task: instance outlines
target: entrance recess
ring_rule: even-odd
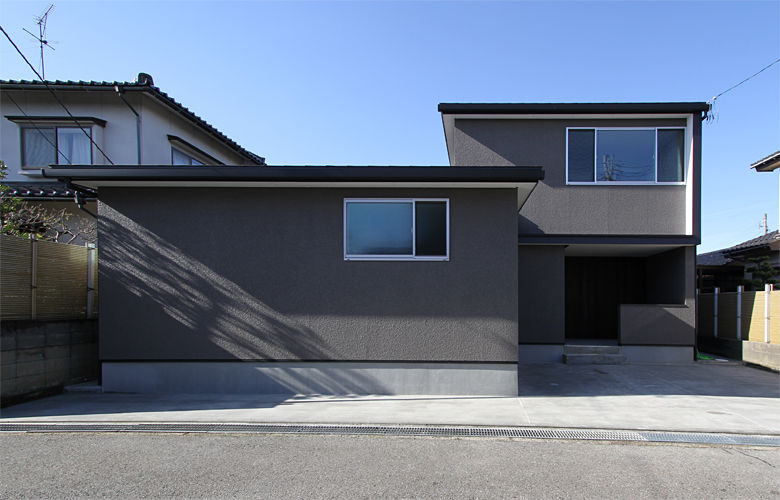
[[[646,275],[644,258],[614,257],[565,257],[565,330],[566,340],[581,339],[608,339],[614,341],[618,340],[619,304],[641,304],[646,302]]]

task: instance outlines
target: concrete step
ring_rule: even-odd
[[[620,354],[620,347],[616,345],[587,345],[565,344],[563,349],[564,354]]]
[[[622,354],[571,354],[563,353],[563,362],[566,364],[574,364],[583,365],[587,364],[610,365],[624,364],[627,360],[626,356]]]

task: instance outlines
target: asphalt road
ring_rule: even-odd
[[[0,435],[0,498],[144,497],[367,498],[385,497],[510,498],[663,498],[780,498],[780,448],[607,443],[574,441],[378,437],[205,434],[42,434],[6,433]]]

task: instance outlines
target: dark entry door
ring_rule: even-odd
[[[607,257],[565,257],[565,330],[567,339],[618,339],[618,317],[620,304],[638,304],[645,303],[645,263],[643,258]]]

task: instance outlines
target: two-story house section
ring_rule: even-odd
[[[568,348],[570,362],[588,361],[581,354],[613,354],[616,361],[643,362],[668,362],[692,360],[695,342],[695,248],[700,239],[701,120],[709,105],[701,102],[672,103],[440,104],[450,164],[496,166],[523,165],[543,166],[546,175],[520,210],[518,215],[519,353],[520,362],[559,361]],[[582,344],[603,348],[570,348]]]
[[[35,81],[14,81],[0,80],[0,136],[0,157],[8,167],[8,181],[34,182],[43,167],[53,164],[90,165],[265,165],[264,159],[248,151],[155,86],[150,75],[141,73],[135,82]]]
[[[189,166],[210,165],[265,166],[265,159],[245,149],[154,85],[151,75],[141,73],[135,82],[53,81],[18,81],[0,80],[0,159],[6,163],[7,175],[3,182],[10,187],[11,195],[56,211],[66,209],[72,222],[80,218],[87,224],[94,224],[94,218],[86,213],[95,213],[94,197],[82,194],[85,211],[78,210],[72,201],[76,191],[62,183],[40,177],[41,168],[50,165],[153,165]]]

